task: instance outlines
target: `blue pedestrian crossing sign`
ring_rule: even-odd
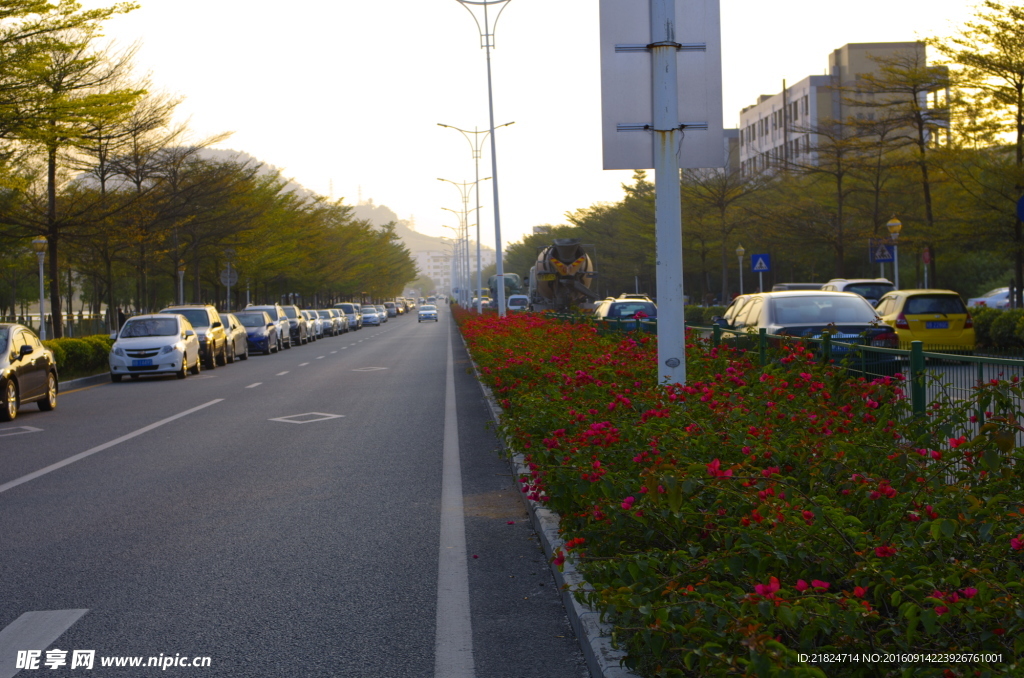
[[[869,239],[869,252],[871,263],[890,263],[894,261],[893,247],[892,243],[888,243],[879,239]]]
[[[770,254],[753,254],[751,257],[751,271],[761,273],[770,272],[771,268],[770,259]]]

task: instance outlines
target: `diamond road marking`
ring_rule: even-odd
[[[0,437],[6,437],[36,432],[40,432],[43,430],[38,428],[29,426],[18,426],[16,427],[0,429]]]
[[[384,370],[389,369],[385,367],[366,367],[364,368],[356,368],[351,371],[366,372]]]
[[[345,415],[330,414],[315,412],[306,413],[277,418],[271,418],[270,421],[278,421],[286,423],[303,424],[311,423],[338,418],[343,418]]]

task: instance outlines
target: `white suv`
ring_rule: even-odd
[[[875,306],[883,295],[895,289],[893,283],[886,278],[866,279],[853,279],[835,278],[820,286],[822,291],[852,292],[862,296]]]

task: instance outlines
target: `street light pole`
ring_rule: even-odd
[[[477,282],[476,286],[477,298],[477,313],[481,312],[482,308],[481,293],[482,287],[481,278],[480,255],[479,226],[479,202],[478,185],[480,180],[478,175],[476,181],[460,183],[438,177],[439,181],[450,183],[458,189],[463,203],[463,213],[461,219],[462,227],[466,228],[465,259],[466,274],[468,279],[471,271],[468,237],[468,228],[469,198],[470,186],[476,186],[477,200],[477,205],[475,209],[477,213]],[[491,180],[490,176],[482,180]]]
[[[186,268],[185,264],[182,260],[177,267],[178,289],[178,298],[177,302],[179,305],[185,303],[184,301],[183,280]]]
[[[490,142],[492,167],[496,262],[498,282],[497,289],[499,318],[507,314],[505,307],[503,253],[500,225],[499,190],[496,154],[496,150],[491,62],[491,50],[494,45],[494,31],[498,19],[510,0],[456,0],[469,11],[477,25],[483,47],[486,51]],[[483,27],[479,21],[468,5],[482,6],[483,11]],[[489,7],[500,6],[492,27],[489,15]]]
[[[32,247],[37,254],[39,271],[39,296],[40,324],[39,339],[46,340],[45,311],[44,268],[44,263],[48,242],[45,237],[41,236],[32,241]]]
[[[739,289],[739,294],[743,296],[743,277],[742,273],[743,263],[743,257],[745,253],[745,250],[741,244],[736,248],[735,252],[738,258]]]
[[[444,124],[438,123],[439,126],[459,131],[465,137],[471,148],[475,166],[475,175],[474,190],[476,202],[476,213],[477,217],[476,230],[476,267],[477,313],[482,313],[482,276],[481,253],[480,222],[480,207],[479,184],[481,180],[479,176],[479,163],[482,156],[482,144],[490,134],[490,130],[481,131],[476,128],[470,131]],[[497,126],[496,129],[514,124],[514,121]],[[472,134],[473,138],[468,137]]]
[[[897,242],[902,226],[901,222],[894,216],[886,225],[891,237],[893,244],[894,276],[894,289],[900,289],[899,278],[898,255],[898,247]]]

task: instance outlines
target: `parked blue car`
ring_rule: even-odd
[[[277,351],[279,347],[278,326],[265,311],[241,311],[234,314],[245,328],[247,336],[247,342],[250,350],[262,352],[267,355]]]

